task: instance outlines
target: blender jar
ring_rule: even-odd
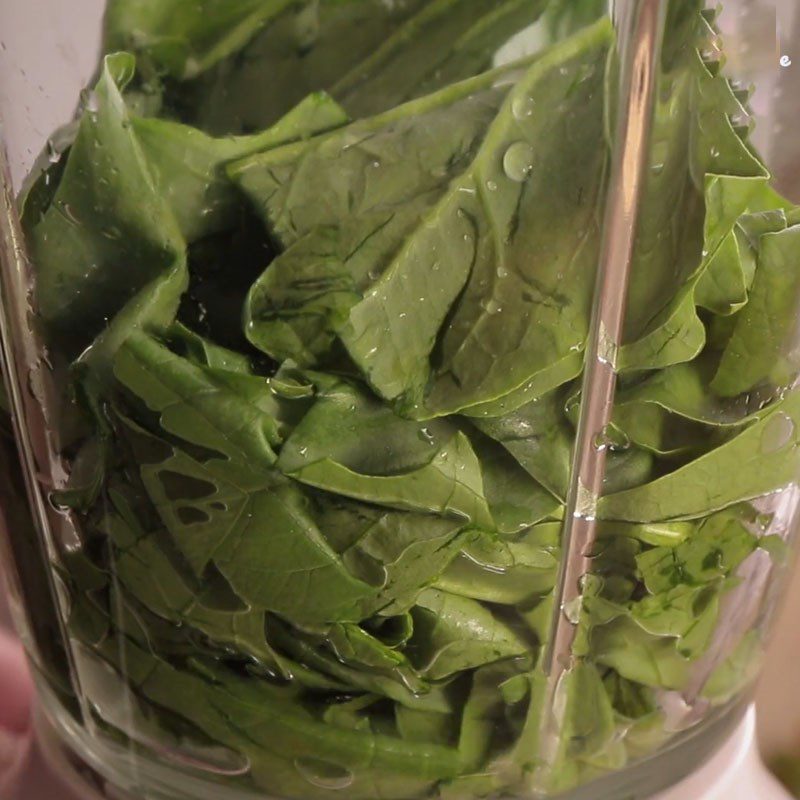
[[[44,736],[107,797],[187,798],[644,798],[680,780],[720,749],[747,707],[795,528],[800,470],[797,317],[800,294],[800,211],[791,198],[796,154],[787,131],[797,107],[787,14],[770,3],[727,2],[708,10],[698,1],[431,0],[118,0],[77,3],[0,0],[0,111],[3,148],[2,341],[6,390],[3,495],[7,568],[17,622],[37,677]]]

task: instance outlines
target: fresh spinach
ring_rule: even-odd
[[[104,731],[185,758],[220,764],[217,787],[320,800],[338,791],[355,800],[551,796],[651,755],[671,737],[664,713],[677,692],[722,707],[751,680],[760,649],[758,631],[719,645],[728,605],[753,557],[781,559],[764,498],[796,483],[800,464],[798,368],[791,344],[800,292],[800,211],[769,187],[769,175],[748,138],[746,93],[732,87],[704,46],[717,35],[697,0],[670,3],[627,311],[612,422],[593,442],[607,457],[603,492],[595,507],[598,536],[577,603],[557,610],[577,626],[573,652],[555,696],[549,697],[543,659],[550,641],[571,475],[610,155],[616,48],[613,27],[596,0],[395,0],[111,0],[106,21],[107,53],[59,164],[50,164],[22,200],[27,238],[36,272],[35,299],[64,410],[57,432],[72,478],[50,498],[81,525],[57,569],[68,594],[77,670]],[[123,719],[110,702],[109,686],[132,712]]]

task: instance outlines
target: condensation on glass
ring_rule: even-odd
[[[0,136],[3,145],[2,286],[4,554],[17,624],[37,673],[43,738],[55,759],[107,797],[200,798],[589,798],[646,797],[693,771],[725,741],[747,706],[796,528],[800,450],[797,330],[800,266],[797,111],[799,19],[789,3],[729,1],[712,12],[694,0],[481,2],[386,0],[81,3],[0,1]]]

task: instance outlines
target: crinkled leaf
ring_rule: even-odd
[[[545,523],[511,539],[490,539],[486,537],[463,548],[461,555],[453,561],[436,583],[436,587],[451,593],[485,602],[514,605],[551,591],[555,584],[558,567],[559,549],[552,544],[552,533],[557,543],[561,523]]]
[[[508,38],[534,21],[544,7],[544,0],[528,2],[521,0],[436,0],[426,3],[414,0],[388,5],[378,0],[326,0],[293,4],[264,28],[239,52],[183,91],[194,112],[193,121],[203,127],[226,133],[260,129],[269,124],[311,90],[327,89],[355,116],[371,115],[490,68],[496,52]]]
[[[673,56],[670,68],[661,78],[664,89],[658,96],[650,158],[651,169],[644,195],[635,250],[626,326],[626,343],[619,355],[622,369],[654,369],[692,359],[701,351],[707,336],[695,307],[701,305],[728,312],[745,302],[746,279],[739,261],[726,250],[736,246],[736,238],[728,238],[737,220],[766,184],[768,173],[735,131],[730,117],[746,114],[725,77],[703,62],[696,48],[698,39],[687,36]],[[697,35],[712,35],[705,21]]]
[[[281,440],[279,424],[279,401],[269,388],[269,380],[235,372],[199,366],[175,354],[154,338],[138,333],[130,336],[115,358],[114,371],[117,379],[152,410],[160,415],[160,422],[165,430],[191,443],[208,449],[232,461],[240,461],[253,471],[270,473],[277,459],[273,449]]]
[[[414,619],[414,635],[408,645],[407,654],[420,671],[432,680],[442,679],[459,672],[511,657],[523,655],[527,652],[527,645],[516,633],[479,602],[435,589],[428,589],[420,595],[411,613]]]
[[[377,571],[383,576],[383,581],[370,602],[362,605],[364,615],[373,612],[388,615],[404,612],[413,604],[422,590],[435,581],[464,548],[481,536],[477,532],[465,529],[463,521],[439,518],[426,514],[389,512],[376,521],[357,542],[342,553],[343,560],[353,573],[370,575]]]
[[[446,425],[428,429],[417,423],[395,416],[390,409],[349,385],[343,383],[339,388],[322,396],[289,438],[282,450],[277,466],[286,474],[299,481],[324,490],[368,502],[405,510],[424,511],[459,517],[478,526],[492,527],[492,520],[484,495],[480,465],[467,437],[462,433],[452,434]]]
[[[485,496],[498,531],[505,534],[516,533],[547,518],[560,516],[563,512],[561,502],[526,472],[518,461],[502,445],[475,431],[469,430],[470,440],[479,460],[483,477]]]
[[[737,321],[712,384],[713,389],[724,397],[731,397],[750,390],[764,382],[779,386],[789,385],[796,377],[798,369],[796,356],[791,352],[791,338],[796,332],[798,307],[800,303],[800,225],[777,232],[764,234],[760,240],[757,269],[749,301],[737,317]]]
[[[416,710],[444,713],[452,712],[452,706],[442,691],[431,687],[418,674],[398,671],[394,673],[350,665],[341,661],[330,648],[316,636],[288,629],[278,624],[272,633],[277,644],[299,662],[314,670],[358,691],[369,692],[392,700],[404,707]],[[405,682],[407,677],[413,677],[411,689]]]
[[[367,116],[398,105],[413,97],[482,72],[491,66],[495,53],[506,40],[535,21],[546,3],[542,0],[432,0],[400,26],[370,55],[335,83],[331,91],[354,116]]]
[[[73,358],[105,330],[103,350],[111,350],[135,326],[163,326],[171,321],[186,283],[185,246],[174,217],[155,184],[144,153],[134,133],[121,90],[134,74],[134,60],[128,53],[105,58],[100,78],[90,97],[92,105],[85,112],[51,205],[28,233],[32,255],[37,265],[37,307],[50,336],[59,339],[61,349]]]
[[[568,489],[574,431],[569,424],[564,413],[564,398],[562,392],[551,392],[524,405],[520,408],[501,417],[475,419],[474,424],[483,433],[502,444],[527,472],[556,497],[564,501]]]
[[[456,85],[375,118],[356,123],[333,134],[256,156],[232,167],[232,177],[244,189],[279,240],[288,248],[253,286],[246,308],[246,331],[251,341],[266,352],[308,364],[327,355],[337,332],[346,321],[350,310],[389,266],[409,232],[431,211],[454,177],[471,161],[478,145],[508,89],[494,86],[494,78],[487,76]],[[446,279],[448,272],[440,265],[438,278]],[[313,184],[313,202],[306,196]]]
[[[497,398],[541,375],[541,385],[564,380],[560,363],[581,348],[586,330],[594,261],[591,239],[597,234],[596,198],[601,188],[605,151],[594,146],[602,131],[601,91],[609,27],[601,23],[536,60],[497,113],[497,104],[506,92],[494,88],[467,98],[444,114],[436,108],[463,93],[467,83],[323,138],[312,147],[283,148],[235,167],[235,175],[283,239],[310,234],[298,243],[312,258],[323,255],[310,287],[339,292],[333,306],[337,334],[373,386],[387,399],[402,397],[416,415],[431,416]],[[569,102],[572,114],[515,118],[513,108],[529,97],[541,106]],[[360,236],[346,228],[335,235],[332,261],[329,231],[324,229],[356,207],[369,225]],[[415,137],[424,137],[426,165],[409,171],[405,148],[414,146]],[[316,203],[303,203],[293,188],[313,172]],[[429,359],[439,364],[426,409],[415,407],[430,371]],[[439,114],[450,135],[436,136],[425,110]],[[331,302],[314,293],[311,313],[327,312]],[[391,330],[394,347],[378,346],[376,331]],[[553,218],[542,218],[537,201],[546,192]],[[342,256],[355,253],[359,270],[341,269]],[[399,217],[394,210],[412,186],[417,207],[402,203]],[[354,248],[359,241],[382,254],[375,260]],[[526,334],[545,327],[550,333],[527,342]],[[552,185],[579,187],[554,197]],[[463,127],[457,139],[451,135],[456,118]],[[329,240],[321,251],[314,242],[322,234]],[[542,259],[530,262],[531,241]],[[353,291],[364,297],[350,309]],[[293,300],[292,317],[304,310]],[[565,139],[575,147],[568,155],[563,145]],[[574,289],[568,297],[559,287],[567,285]],[[444,161],[445,170],[435,170],[437,160]],[[380,200],[385,210],[379,211],[372,197]],[[563,324],[565,312],[574,322]],[[370,284],[369,265],[376,271]]]
[[[349,120],[344,111],[323,92],[308,97],[264,132],[253,136],[213,138],[195,128],[164,119],[137,117],[132,118],[132,129],[146,159],[157,190],[173,212],[185,239],[191,242],[224,229],[230,225],[232,217],[240,202],[238,192],[225,175],[224,165],[228,162],[342,125]]]
[[[757,545],[757,539],[744,523],[747,519],[747,510],[732,509],[711,516],[701,521],[687,538],[677,546],[657,547],[646,551],[637,556],[637,565],[647,589],[653,594],[664,593],[681,584],[697,586],[731,575],[747,556],[751,554]]]

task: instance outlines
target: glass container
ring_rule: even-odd
[[[106,798],[473,800],[477,798],[645,798],[679,781],[717,753],[744,715],[794,543],[800,473],[797,315],[800,287],[798,38],[793,3],[727,0],[712,9],[697,0],[118,0],[0,2],[0,109],[3,407],[2,455],[3,557],[17,623],[37,678],[43,736],[54,755]]]

